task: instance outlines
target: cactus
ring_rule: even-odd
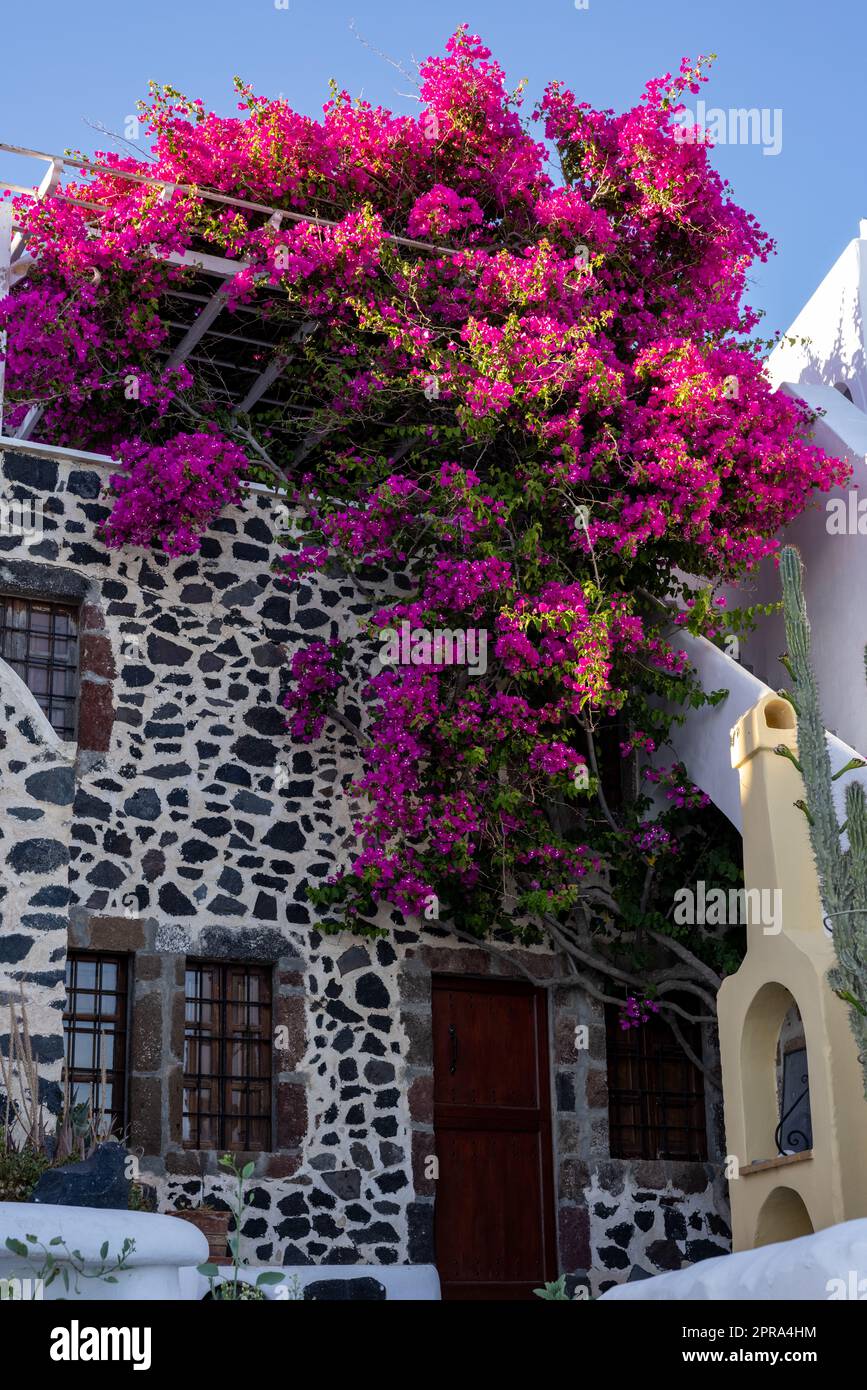
[[[788,656],[784,662],[793,682],[792,702],[798,715],[798,765],[806,788],[805,812],[824,906],[832,933],[838,962],[828,975],[830,987],[848,1005],[850,1025],[857,1044],[867,1098],[867,800],[861,783],[849,783],[845,794],[846,822],[838,824],[831,783],[852,768],[866,765],[861,759],[853,760],[833,775],[820,706],[818,685],[810,660],[810,628],[803,592],[803,566],[797,549],[788,545],[781,551],[780,566]],[[843,847],[842,834],[848,835],[848,848]],[[790,756],[790,750],[781,748],[776,751]]]

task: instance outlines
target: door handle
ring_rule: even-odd
[[[458,1055],[458,1046],[457,1031],[454,1024],[450,1024],[448,1030],[451,1043],[451,1059],[449,1069],[450,1075],[454,1075],[457,1069]]]

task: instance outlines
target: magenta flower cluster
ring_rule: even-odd
[[[319,740],[345,680],[366,703],[357,854],[331,886],[360,920],[386,900],[407,912],[429,911],[432,898],[473,933],[574,907],[579,881],[612,871],[611,853],[652,856],[675,846],[648,823],[613,838],[596,812],[589,743],[611,734],[623,757],[647,757],[667,741],[663,707],[696,694],[685,652],[670,641],[669,578],[676,569],[711,587],[777,550],[777,534],[816,494],[846,479],[847,467],[806,441],[807,407],[772,391],[750,337],[759,317],[743,300],[751,264],[770,255],[773,245],[714,170],[708,145],[676,139],[672,118],[704,79],[700,63],[651,82],[630,111],[596,110],[554,81],[529,121],[488,48],[464,26],[421,69],[421,111],[410,118],[336,91],[317,120],[241,85],[238,115],[221,116],[169,89],[156,89],[143,114],[154,143],[148,173],[173,185],[167,194],[117,175],[141,169],[130,157],[104,154],[107,169],[63,186],[64,200],[14,197],[35,266],[0,305],[11,433],[35,400],[44,406],[35,437],[118,456],[106,542],[190,553],[223,507],[238,502],[243,477],[272,478],[303,520],[303,539],[287,546],[282,576],[292,589],[313,570],[338,565],[370,596],[347,672],[348,648],[316,642],[292,658],[285,701],[292,739]],[[226,410],[200,361],[166,372],[173,334],[171,295],[193,289],[184,253],[203,246],[239,265],[227,288],[227,315],[257,309],[285,356],[286,402],[244,422]],[[381,633],[404,623],[489,642],[477,664],[375,666]],[[678,768],[647,771],[674,814],[708,802]],[[205,188],[294,214],[281,219],[207,200]],[[248,366],[264,370],[272,354],[253,343]]]

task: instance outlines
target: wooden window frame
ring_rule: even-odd
[[[0,657],[22,680],[31,692],[51,725],[64,741],[73,742],[77,739],[80,684],[79,610],[75,603],[4,593],[0,593]],[[33,628],[33,615],[46,609],[48,613],[48,632],[42,634]],[[44,672],[48,689],[44,693],[33,688],[34,672]],[[10,619],[17,609],[26,613],[26,625],[15,624]],[[59,645],[66,642],[71,654],[65,661],[57,655]],[[69,632],[57,632],[58,619],[69,620]],[[31,649],[38,643],[47,643],[47,651],[41,652]],[[53,687],[58,677],[65,689],[61,695]]]
[[[63,1014],[64,1044],[70,1089],[74,1101],[77,1086],[89,1086],[91,1104],[95,1114],[101,1109],[102,1063],[102,1038],[109,1033],[114,1037],[113,1066],[105,1068],[106,1082],[112,1086],[112,1105],[105,1108],[114,1136],[121,1137],[126,1123],[127,1107],[129,992],[129,960],[125,955],[105,952],[68,951],[66,963],[67,995]],[[82,1036],[95,1036],[94,1067],[75,1066],[75,1038]],[[91,987],[79,981],[79,965],[90,964],[95,965],[95,984]],[[102,972],[107,964],[117,969],[115,989],[105,985]],[[96,1008],[87,1012],[79,1007],[80,997],[93,995]],[[114,998],[114,1012],[106,1012],[102,1006],[107,998]]]
[[[271,965],[187,958],[184,991],[185,1004],[182,1121],[182,1146],[187,1149],[235,1152],[267,1152],[271,1150],[273,1074],[273,969]],[[201,1093],[206,1087],[217,1091],[217,1105],[202,1109]],[[204,1045],[210,1043],[216,1051],[207,1070],[201,1066]],[[244,1105],[241,1112],[232,1109],[231,1089],[242,1091]],[[209,997],[202,993],[204,978],[209,971],[216,984]],[[231,1022],[231,1009],[242,1008],[247,1015],[244,1023]],[[231,989],[243,981],[246,999],[233,998]],[[249,981],[256,980],[260,998],[249,999]],[[232,1070],[233,1048],[240,1052],[241,1071]],[[205,1006],[211,1006],[212,1021],[204,1022]],[[190,1104],[193,1092],[199,1093],[199,1105]],[[259,1015],[255,1026],[249,1021],[253,1009]],[[250,1103],[258,1094],[258,1102],[252,1109]]]
[[[617,1005],[605,1005],[609,1107],[609,1151],[613,1159],[707,1162],[708,1144],[703,1075],[686,1054],[664,1018],[652,1014],[647,1023],[622,1030]],[[701,1056],[701,1027],[681,1019],[680,1026],[696,1055]]]

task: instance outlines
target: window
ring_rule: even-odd
[[[67,1001],[63,1018],[68,1072],[73,1104],[90,1103],[94,1115],[105,1114],[105,1129],[120,1137],[125,1123],[125,1108],[127,960],[121,956],[70,952],[67,957],[66,974]]]
[[[72,605],[0,595],[0,656],[21,678],[33,694],[52,726],[63,739],[71,741],[76,737],[76,714],[78,675],[77,609]]]
[[[707,1142],[702,1073],[687,1057],[666,1021],[653,1014],[646,1024],[622,1030],[617,1006],[606,1005],[606,1021],[609,1095],[610,1147],[611,1157],[635,1159],[671,1159],[707,1161]],[[678,1019],[679,1027],[691,1049],[701,1058],[701,1026]]]
[[[270,968],[189,960],[186,972],[183,1133],[185,1148],[259,1151],[271,1148],[271,1005]]]

